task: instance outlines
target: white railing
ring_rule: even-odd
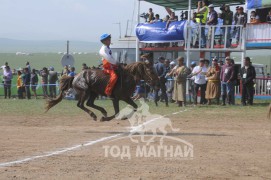
[[[254,86],[255,94],[256,95],[266,95],[271,96],[271,79],[270,77],[268,78],[257,78],[254,80],[255,84]],[[240,94],[241,92],[242,87],[239,85],[237,86],[235,86],[235,94]]]
[[[241,25],[201,25],[193,23],[192,22],[190,29],[190,33],[192,34],[187,36],[186,47],[187,50],[188,44],[190,44],[190,50],[211,50],[209,49],[223,51],[221,50],[234,51],[242,51],[243,49],[243,26]],[[189,29],[188,32],[189,34]]]
[[[247,37],[246,38],[248,43],[253,43],[267,42],[271,42],[271,24],[265,23],[261,23],[257,24],[247,24],[247,34],[246,32]]]

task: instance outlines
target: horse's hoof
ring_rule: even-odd
[[[106,121],[106,117],[102,117],[100,120],[100,122],[102,122]]]
[[[91,112],[90,117],[92,117],[95,122],[97,119],[97,117],[93,112],[92,114]]]

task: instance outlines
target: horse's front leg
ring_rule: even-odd
[[[102,116],[101,121],[109,121],[115,118],[117,114],[118,114],[120,110],[119,109],[119,99],[114,99],[116,98],[112,99],[113,104],[115,112],[116,113],[112,116],[108,117],[103,117]]]
[[[138,106],[130,97],[126,99],[123,100],[128,104],[131,105],[134,109],[136,111],[138,107]]]

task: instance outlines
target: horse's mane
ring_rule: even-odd
[[[125,66],[124,69],[125,70],[130,74],[134,75],[134,77],[135,75],[137,79],[143,79],[143,76],[147,75],[147,64],[144,62],[134,62],[136,63],[132,63]]]

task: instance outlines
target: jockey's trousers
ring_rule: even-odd
[[[110,78],[105,90],[105,94],[109,96],[112,94],[112,91],[117,81],[117,77],[118,78],[115,72],[115,71],[117,68],[117,66],[113,64],[112,64],[106,60],[104,58],[103,63],[104,73],[109,74],[110,76]]]

